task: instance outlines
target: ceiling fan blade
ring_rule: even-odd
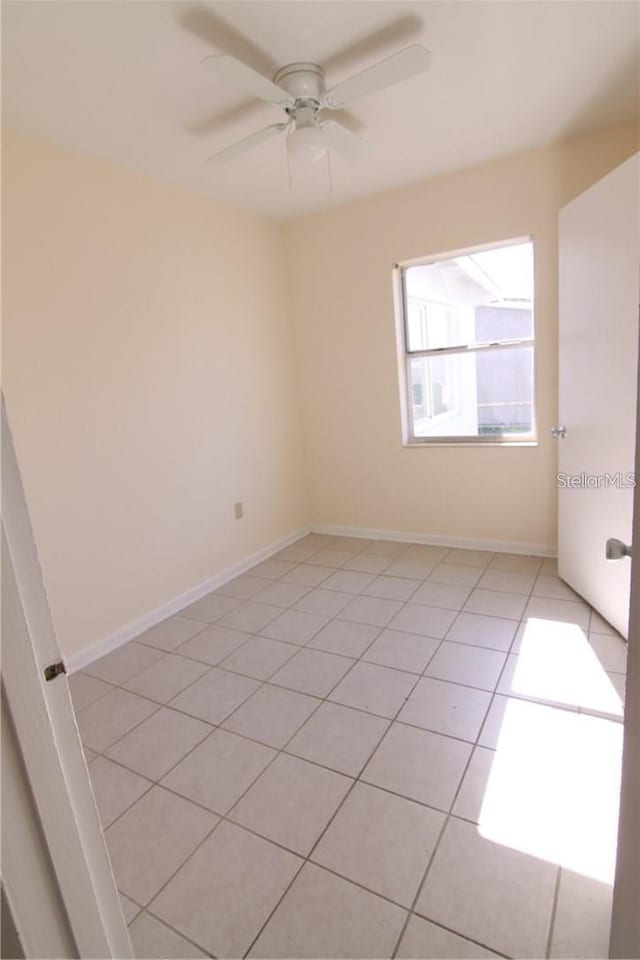
[[[366,125],[355,115],[351,112],[341,108],[336,108],[331,110],[329,114],[321,113],[318,116],[321,121],[331,119],[335,120],[343,126],[355,133],[358,133],[366,128]]]
[[[363,159],[372,149],[372,144],[363,139],[341,124],[333,120],[326,120],[319,125],[327,145],[349,160],[354,161]]]
[[[413,13],[405,13],[381,26],[370,31],[364,36],[349,44],[323,59],[322,63],[325,73],[329,74],[349,68],[363,58],[373,58],[376,53],[382,58],[410,43],[417,42],[417,38],[421,36],[424,26],[422,18]]]
[[[212,162],[219,163],[234,159],[249,150],[263,142],[285,131],[288,127],[288,123],[281,123],[272,125],[257,131],[237,142],[227,147],[208,158],[208,162]]]
[[[178,24],[192,35],[200,44],[204,44],[211,48],[209,52],[229,55],[247,64],[263,75],[272,77],[279,66],[262,48],[234,26],[219,13],[214,11],[211,4],[206,2],[193,2],[180,3],[177,19]]]
[[[232,125],[237,122],[248,121],[252,118],[258,117],[257,122],[264,117],[262,102],[254,98],[250,98],[221,111],[202,116],[184,127],[192,136],[203,137],[210,137],[224,130],[227,125]],[[343,111],[336,111],[337,116]]]
[[[293,99],[289,93],[241,61],[233,57],[225,55],[209,55],[202,60],[202,66],[206,69],[218,73],[237,87],[238,91],[252,95],[264,101],[284,106],[294,103]]]
[[[369,95],[423,72],[429,68],[431,60],[430,52],[424,47],[418,44],[413,44],[370,67],[339,83],[327,92],[323,99],[323,105],[331,109],[338,108],[352,101]]]

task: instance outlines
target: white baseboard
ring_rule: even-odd
[[[327,526],[312,525],[297,530],[179,595],[107,636],[99,639],[84,649],[64,658],[68,673],[73,674],[83,669],[96,660],[138,636],[143,632],[241,574],[256,564],[278,552],[309,532],[331,535],[414,543],[548,557],[555,557],[558,551],[553,547],[535,544],[473,539],[355,527]]]
[[[111,634],[97,640],[84,649],[64,658],[68,674],[73,674],[83,669],[96,660],[126,643],[148,629],[236,577],[240,575],[256,564],[270,557],[311,531],[308,526],[297,530],[229,567],[200,584],[173,598],[164,604],[145,614]]]
[[[458,548],[549,557],[557,557],[557,548],[551,546],[528,543],[473,539],[420,533],[412,533],[379,529],[369,529],[357,527],[323,526],[311,525],[311,531],[322,534],[353,537],[367,539],[375,539]]]

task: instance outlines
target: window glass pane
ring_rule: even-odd
[[[407,344],[409,352],[471,344],[533,337],[533,245],[529,242],[405,268],[405,285],[407,320]]]
[[[490,348],[468,353],[458,353],[410,359],[410,394],[413,435],[417,437],[475,436],[509,436],[533,434],[533,346]]]

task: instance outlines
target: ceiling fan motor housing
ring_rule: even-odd
[[[292,63],[280,69],[274,76],[274,82],[289,93],[298,101],[306,101],[309,106],[313,104],[319,106],[324,90],[324,72],[318,65],[310,63]]]
[[[328,147],[350,160],[361,159],[371,146],[345,125],[337,115],[330,119],[322,112],[339,110],[345,103],[370,95],[425,71],[430,63],[430,52],[418,44],[413,44],[326,90],[324,72],[319,65],[307,62],[293,62],[279,69],[271,81],[237,58],[222,54],[209,55],[202,62],[206,68],[225,75],[230,82],[236,81],[239,88],[265,102],[281,108],[286,114],[285,122],[273,123],[218,152],[211,159],[217,162],[228,160],[279,134],[284,133],[289,156],[297,155],[313,162],[328,154]]]

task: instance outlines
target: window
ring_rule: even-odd
[[[409,443],[450,442],[530,442],[535,440],[533,285],[533,242],[524,240],[397,267],[402,318],[399,331],[405,440]]]

